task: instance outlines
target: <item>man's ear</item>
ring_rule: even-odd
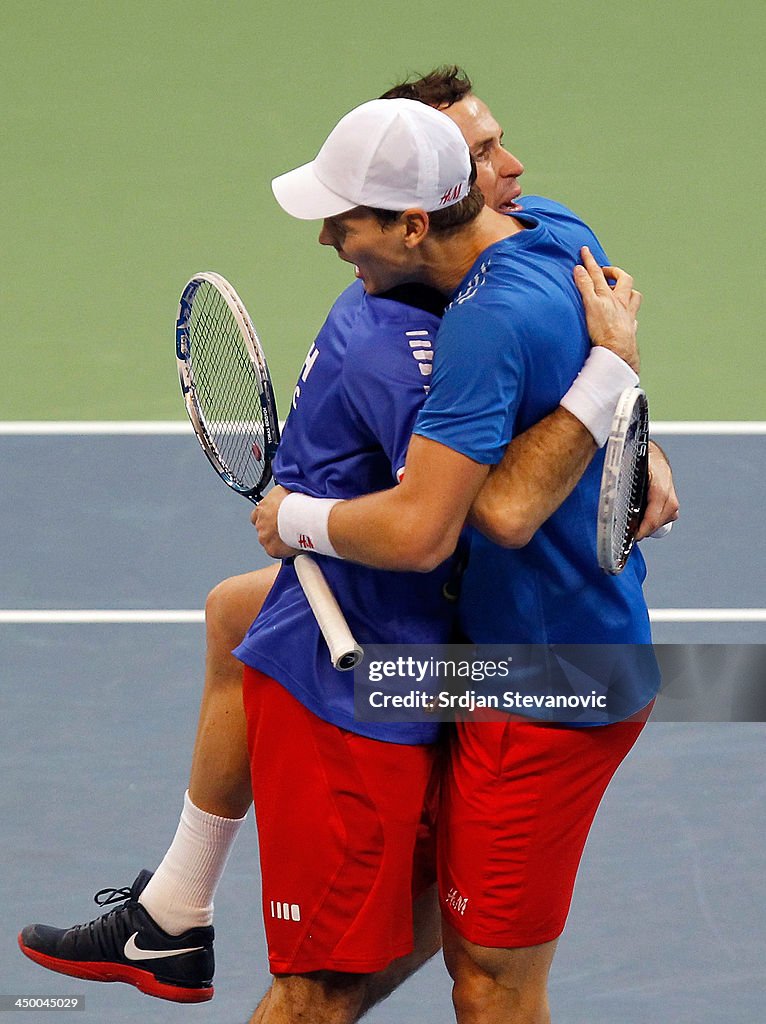
[[[418,208],[413,208],[403,212],[402,217],[402,222],[405,228],[404,243],[409,248],[414,248],[421,244],[429,231],[430,223],[429,217],[427,212]]]

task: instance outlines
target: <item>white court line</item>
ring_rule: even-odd
[[[664,608],[662,609],[650,609],[649,614],[651,622],[766,622],[766,609],[724,608]]]
[[[0,435],[180,435],[193,433],[188,421],[174,421],[0,421]],[[652,433],[666,435],[766,435],[766,421],[732,421],[653,421],[651,425]]]
[[[735,421],[651,421],[651,434],[676,435],[759,435],[766,434],[766,421]]]
[[[0,435],[162,435],[191,434],[193,430],[189,421],[6,421],[0,423]]]
[[[0,624],[154,624],[183,624],[204,622],[204,610],[117,610],[97,609],[83,610],[79,609],[65,610],[9,610],[0,610]],[[650,619],[654,622],[679,622],[683,623],[700,622],[766,622],[766,609],[742,608],[660,608],[650,610]]]
[[[204,623],[204,610],[108,610],[104,609],[86,610],[56,610],[0,610],[0,624],[127,624],[136,623],[140,624],[165,623],[173,624]]]

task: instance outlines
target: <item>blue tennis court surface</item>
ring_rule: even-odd
[[[1,728],[0,939],[0,995],[85,995],[81,1022],[244,1021],[267,986],[254,824],[242,831],[216,901],[216,998],[191,1009],[150,999],[125,986],[87,983],[46,972],[22,957],[15,946],[18,929],[32,920],[68,926],[96,915],[92,894],[102,887],[129,885],[141,867],[155,867],[174,833],[186,782],[202,677],[203,629],[199,623],[56,624],[0,621]],[[765,723],[651,723],[610,788],[589,840],[570,919],[554,965],[551,988],[554,1020],[563,1024],[758,1024],[766,1001],[762,956],[766,934],[762,893],[766,862]],[[3,609],[200,610],[209,588],[223,576],[263,564],[245,501],[225,492],[190,436],[60,437],[0,437],[3,591]],[[668,437],[684,514],[669,540],[644,545],[651,569],[647,595],[652,609],[762,609],[764,522],[741,511],[761,509],[766,457],[763,437]],[[427,1024],[452,1020],[448,978],[438,959],[367,1019],[372,1023]],[[657,621],[654,636],[662,643],[764,643],[766,621]],[[29,1012],[25,1019],[51,1021],[51,1013]]]

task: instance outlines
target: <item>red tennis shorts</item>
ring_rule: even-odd
[[[576,728],[546,724],[512,716],[501,721],[459,722],[452,736],[450,754],[442,781],[438,828],[439,895],[444,918],[462,937],[475,944],[496,948],[520,948],[551,941],[561,934],[570,907],[575,879],[587,836],[604,793],[614,773],[639,736],[651,708],[632,719],[607,726]]]
[[[361,973],[378,971],[413,949],[412,900],[435,879],[432,813],[435,798],[437,747],[411,746],[377,741],[343,730],[316,717],[276,681],[245,666],[244,697],[262,876],[263,908],[270,967],[273,974],[304,973],[320,970]]]

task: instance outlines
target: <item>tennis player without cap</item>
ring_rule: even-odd
[[[142,872],[131,891],[131,900],[88,927],[87,933],[111,917],[154,922],[153,942],[168,949],[185,947],[184,930],[201,928],[212,950],[212,897],[232,842],[251,799],[244,746],[239,673],[229,652],[257,612],[274,577],[273,570],[262,570],[225,581],[210,594],[206,610],[208,654],[205,689],[190,784],[179,829],[169,851],[152,879]],[[470,81],[456,69],[440,69],[419,81],[398,86],[389,95],[417,96],[425,102],[445,107],[466,136],[478,165],[478,181],[490,204],[506,212],[520,211],[518,178],[524,170],[520,162],[502,146],[502,131],[484,104],[472,94]],[[433,907],[429,897],[416,905],[415,948],[411,955],[393,963],[386,971],[363,979],[365,991],[361,1010],[388,992],[438,948],[438,929],[433,929]],[[155,976],[157,964],[130,963],[133,974],[119,977],[152,993],[184,1001],[210,997],[213,988],[204,985],[203,977],[212,975],[212,956],[206,967],[201,963],[190,970],[177,969],[172,985],[160,992],[161,983]],[[667,465],[655,460],[654,490],[646,529],[674,516],[677,506]],[[315,990],[309,978],[305,993],[314,1020],[320,1020]],[[514,437],[507,455],[517,452],[524,458],[525,434]],[[107,959],[88,976],[104,978],[109,970],[108,953],[101,952]],[[345,1006],[354,993],[343,983],[335,997]],[[109,901],[130,895],[126,889],[99,894]],[[428,314],[409,306],[413,327]],[[406,310],[388,298],[380,308]],[[62,945],[59,938],[47,941],[49,952]],[[332,998],[332,986],[327,978],[323,988]],[[458,896],[447,893],[453,904],[461,905]],[[52,968],[76,974],[64,964]],[[616,327],[607,321],[596,330]],[[528,449],[534,458],[536,445]]]

